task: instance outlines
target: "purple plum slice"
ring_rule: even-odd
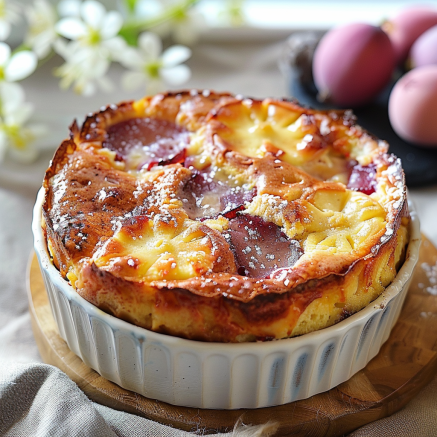
[[[267,278],[276,270],[284,268],[292,267],[302,255],[303,252],[298,242],[294,240],[290,240],[275,223],[268,222],[257,216],[241,214],[230,221],[228,230],[225,236],[234,254],[239,275],[255,278]]]

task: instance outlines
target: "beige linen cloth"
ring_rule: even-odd
[[[113,410],[90,401],[68,377],[56,368],[42,364],[32,333],[27,305],[25,269],[32,249],[32,237],[30,229],[32,209],[36,194],[51,155],[47,153],[31,166],[8,161],[0,165],[0,436],[16,437],[27,436],[77,436],[110,437],[114,436],[139,437],[153,436],[176,437],[193,435],[129,414]],[[254,96],[282,96],[287,94],[286,85],[276,65],[281,47],[281,43],[212,43],[204,42],[197,47],[189,63],[194,73],[187,87],[208,88]],[[110,95],[98,95],[89,99],[58,91],[56,80],[51,75],[51,70],[59,61],[54,60],[24,83],[28,99],[36,104],[38,117],[48,121],[52,135],[47,141],[54,148],[67,134],[66,127],[75,116],[80,117],[104,104],[131,98],[140,98],[142,93],[126,94],[120,90]],[[399,437],[415,435],[433,437],[437,435],[437,378],[402,410],[390,417],[375,422],[353,432],[351,436]],[[434,223],[437,215],[437,186],[410,191],[419,211],[424,232],[437,244],[437,228]],[[238,436],[272,435],[272,428],[258,429],[243,427],[233,433],[215,435]],[[114,80],[118,81],[120,70],[114,69],[111,73]],[[196,434],[202,434],[203,430],[199,429]]]

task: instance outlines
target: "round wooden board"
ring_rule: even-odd
[[[423,262],[433,267],[437,262],[437,250],[428,239],[423,238],[418,265],[399,320],[380,352],[367,366],[348,381],[329,391],[307,399],[279,406],[260,409],[224,410],[210,410],[175,406],[149,399],[124,389],[102,377],[83,363],[80,358],[73,354],[59,334],[51,312],[41,273],[35,255],[31,261],[29,272],[29,303],[33,329],[38,348],[44,361],[61,369],[94,401],[113,408],[142,416],[186,431],[222,432],[231,430],[240,417],[245,424],[262,424],[272,420],[280,423],[276,436],[340,436],[373,421],[390,415],[401,408],[419,392],[437,373],[437,296],[430,292],[436,290],[437,285],[430,283]]]

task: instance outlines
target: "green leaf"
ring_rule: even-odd
[[[123,38],[124,38],[128,45],[136,47],[137,46],[138,32],[133,29],[125,28],[120,30],[119,35]]]

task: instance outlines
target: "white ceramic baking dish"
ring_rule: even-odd
[[[238,344],[198,342],[160,334],[135,326],[105,313],[82,298],[61,276],[50,260],[41,228],[41,209],[44,193],[41,189],[34,209],[33,228],[35,249],[44,279],[54,317],[61,336],[67,343],[69,348],[88,365],[104,377],[127,389],[151,398],[182,406],[215,409],[257,408],[283,404],[305,398],[330,389],[345,381],[365,366],[379,351],[381,346],[387,339],[400,313],[418,257],[420,242],[420,227],[418,218],[411,204],[411,235],[405,263],[392,283],[379,298],[362,310],[334,326],[298,337],[274,341]]]

